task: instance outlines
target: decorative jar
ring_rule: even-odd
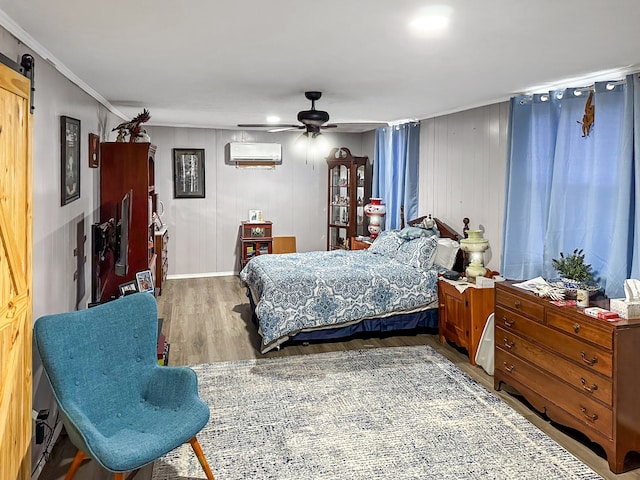
[[[386,206],[382,204],[382,198],[371,198],[370,203],[364,206],[364,213],[369,219],[369,223],[368,230],[370,234],[370,238],[373,240],[377,237],[381,230],[382,218],[386,213]]]

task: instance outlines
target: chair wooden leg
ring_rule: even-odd
[[[121,473],[114,473],[113,476],[113,480],[125,480],[125,473],[119,472]]]
[[[76,454],[66,475],[64,480],[72,480],[81,464],[84,459],[88,458],[80,449]]]
[[[191,443],[192,448],[198,459],[208,480],[215,480],[210,468],[206,459],[199,443],[195,436],[189,440],[190,445]]]

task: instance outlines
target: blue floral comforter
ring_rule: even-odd
[[[240,273],[240,277],[251,289],[256,305],[255,311],[263,341],[263,353],[273,348],[300,331],[336,326],[368,318],[415,310],[425,306],[437,299],[437,273],[435,269],[426,270],[407,265],[391,258],[364,250],[351,251],[343,250],[257,256],[250,261]]]

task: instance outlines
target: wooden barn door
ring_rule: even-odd
[[[31,476],[31,458],[32,352],[32,154],[31,140],[32,120],[29,104],[30,83],[28,79],[0,63],[0,479],[15,480],[28,480]]]

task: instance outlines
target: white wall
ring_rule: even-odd
[[[470,220],[470,228],[484,230],[484,237],[489,240],[490,248],[485,254],[485,265],[493,270],[500,270],[500,256],[502,245],[508,115],[509,103],[496,104],[421,121],[419,200],[419,211],[422,215],[431,213],[458,231],[463,229],[462,219],[467,216]]]
[[[273,235],[278,236],[296,236],[298,251],[326,250],[327,165],[324,159],[332,147],[348,147],[355,156],[363,155],[363,134],[323,133],[329,147],[323,154],[307,159],[304,153],[297,152],[293,142],[301,135],[299,131],[272,133],[257,131],[159,127],[145,128],[157,148],[155,166],[156,189],[165,209],[162,221],[169,229],[169,278],[236,273],[239,266],[239,222],[248,219],[248,209],[262,209],[264,219],[273,222]],[[202,199],[174,199],[172,178],[172,148],[205,148],[205,185],[206,197]],[[283,150],[283,162],[274,169],[254,168],[239,168],[225,163],[225,145],[232,141],[281,143]]]

